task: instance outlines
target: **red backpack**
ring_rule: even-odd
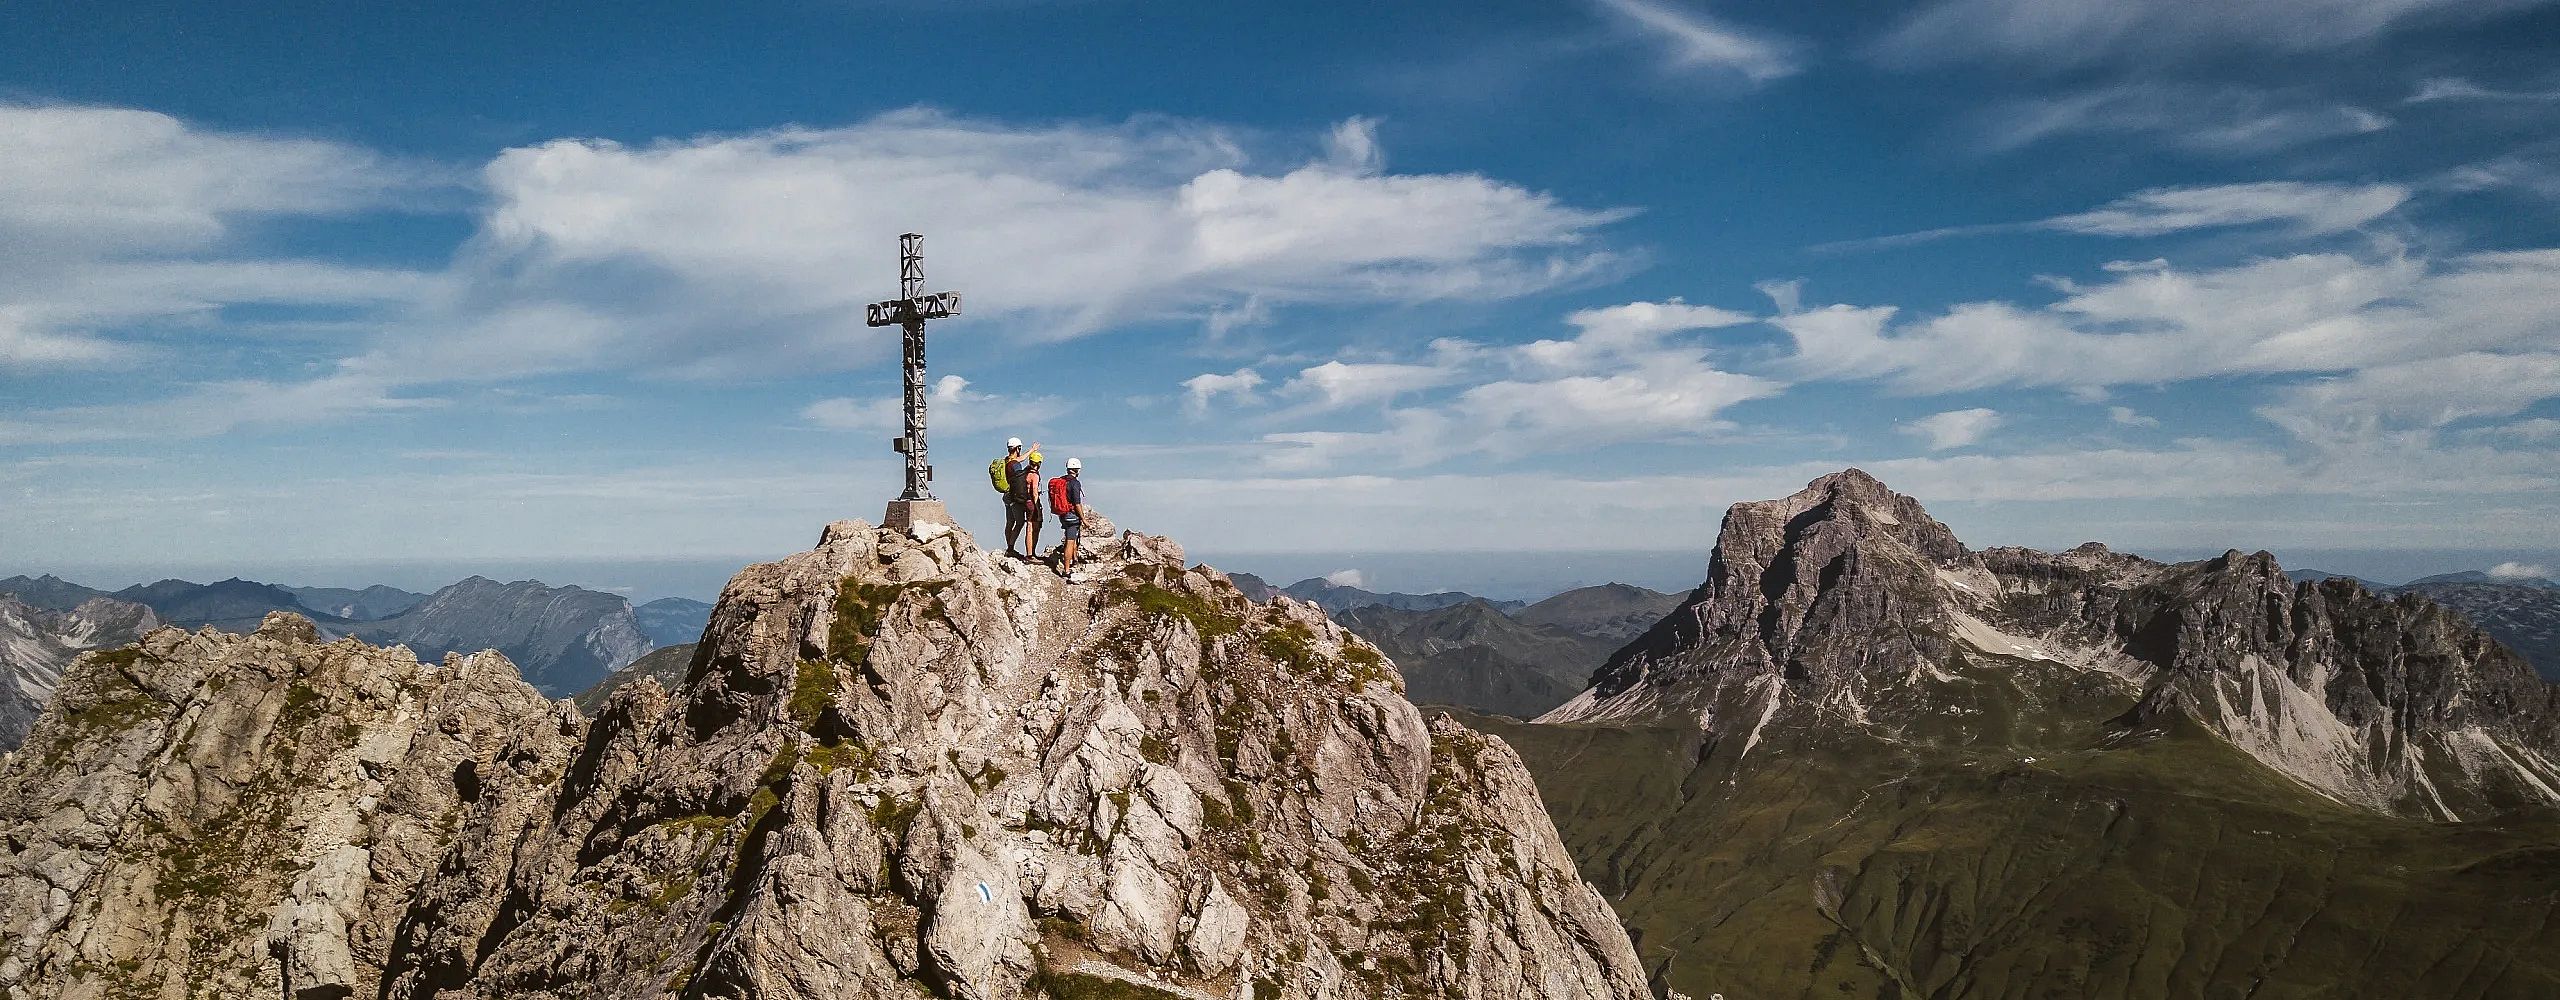
[[[1048,489],[1051,510],[1062,518],[1077,517],[1078,513],[1069,499],[1069,483],[1067,477],[1061,476],[1049,480]]]

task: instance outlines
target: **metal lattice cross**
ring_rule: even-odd
[[[869,305],[866,320],[868,327],[901,326],[903,333],[904,400],[904,433],[892,441],[892,449],[906,456],[906,481],[901,500],[932,500],[932,469],[928,460],[926,438],[926,390],[925,321],[955,316],[961,312],[961,295],[957,292],[923,293],[922,235],[911,233],[900,236],[901,262],[900,298]]]

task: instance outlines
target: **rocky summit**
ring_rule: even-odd
[[[1505,744],[1407,702],[1392,664],[1308,604],[1256,604],[1166,539],[1117,531],[1095,516],[1078,582],[978,549],[963,532],[926,524],[910,535],[849,521],[828,526],[817,549],[743,571],[729,585],[677,686],[643,678],[613,691],[587,720],[566,703],[545,702],[495,653],[426,664],[349,639],[328,644],[287,615],[245,637],[162,629],[131,650],[85,654],[0,780],[0,820],[9,848],[0,986],[10,997],[239,996],[435,998],[734,997],[1192,998],[1639,997],[1651,995],[1626,933],[1559,840],[1527,772]]]

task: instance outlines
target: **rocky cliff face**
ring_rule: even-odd
[[[2263,552],[2169,566],[2089,545],[2058,555],[2014,548],[1972,552],[1911,499],[1853,469],[1819,479],[1789,499],[1735,505],[1726,517],[1705,585],[1679,610],[1608,662],[1585,693],[1540,721],[1682,718],[1749,751],[1768,738],[1796,742],[1847,723],[1908,740],[2016,741],[2015,727],[2053,718],[2038,703],[2122,701],[2125,737],[2141,739],[2174,717],[2195,721],[2264,764],[2333,799],[2378,811],[2446,819],[2482,818],[2516,806],[2560,806],[2560,695],[2464,619],[2422,599],[2383,599],[2344,579],[2296,585]]]
[[[1304,603],[1254,604],[1164,539],[1112,533],[1097,517],[1083,584],[983,552],[959,532],[927,526],[913,537],[850,521],[829,527],[817,549],[744,571],[730,584],[677,687],[642,678],[606,697],[591,722],[537,696],[493,653],[422,667],[403,650],[320,642],[300,620],[278,617],[250,637],[158,631],[137,649],[83,658],[25,750],[0,775],[0,823],[11,851],[0,919],[0,983],[13,997],[238,996],[442,998],[699,997],[1111,997],[1264,1000],[1436,996],[1501,999],[1648,996],[1632,947],[1605,901],[1576,873],[1517,757],[1500,742],[1413,707],[1385,659]]]
[[[80,651],[129,644],[160,623],[150,608],[104,597],[89,597],[63,611],[52,610],[0,595],[0,751],[18,748],[54,691],[63,669]]]
[[[159,629],[135,646],[82,656],[23,746],[0,771],[0,835],[9,855],[0,865],[0,991],[13,998],[196,998],[373,996],[412,888],[438,863],[466,817],[484,817],[558,776],[557,765],[519,747],[519,738],[564,757],[578,720],[547,705],[499,656],[452,657],[438,667],[351,640],[321,644],[306,619],[278,613],[253,635]]]

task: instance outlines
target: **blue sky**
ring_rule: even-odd
[[[825,519],[876,516],[896,487],[894,344],[860,323],[860,305],[894,292],[896,233],[925,231],[932,286],[964,291],[968,315],[935,329],[935,447],[941,490],[987,536],[996,510],[975,472],[1013,432],[1086,460],[1102,508],[1207,553],[1706,550],[1723,508],[1853,464],[1922,499],[1976,545],[2108,543],[2175,556],[2238,546],[2382,576],[2560,558],[2560,3],[2468,0],[1945,0],[1919,5],[1480,0],[1452,4],[814,3],[528,11],[521,5],[265,5],[257,12],[30,3],[0,9],[0,542],[0,568],[762,558],[804,546]]]

